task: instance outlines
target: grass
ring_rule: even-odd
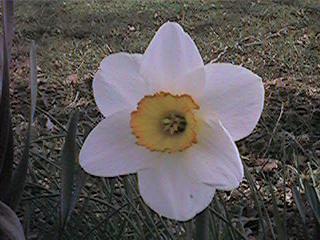
[[[101,60],[110,53],[122,51],[142,53],[161,24],[169,20],[179,22],[195,41],[205,62],[230,62],[247,67],[263,78],[266,92],[263,116],[254,132],[247,138],[237,143],[246,166],[246,178],[238,189],[231,192],[218,192],[210,207],[210,238],[215,239],[318,239],[319,233],[314,207],[305,191],[304,181],[313,186],[319,197],[320,179],[319,161],[320,153],[320,6],[317,1],[294,0],[290,1],[211,1],[207,0],[185,1],[118,1],[114,0],[68,1],[20,1],[16,5],[16,35],[13,52],[11,90],[16,149],[17,158],[22,154],[24,134],[27,128],[28,116],[28,91],[29,67],[28,56],[30,40],[35,40],[37,45],[38,79],[38,97],[35,127],[30,153],[31,157],[31,166],[19,213],[29,239],[53,239],[56,234],[59,218],[61,151],[65,134],[65,128],[70,114],[76,107],[80,112],[80,121],[78,135],[80,143],[101,118],[93,100],[91,82]],[[191,239],[192,224],[175,222],[159,217],[143,203],[137,191],[135,176],[110,179],[96,178],[88,176],[77,205],[64,231],[63,239]]]

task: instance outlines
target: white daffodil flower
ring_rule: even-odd
[[[103,60],[93,82],[93,90],[96,103],[105,118],[94,128],[85,141],[80,153],[80,164],[85,171],[96,176],[110,177],[137,172],[138,176],[140,194],[146,203],[161,216],[182,221],[189,220],[208,206],[212,199],[216,189],[229,190],[238,187],[243,178],[243,167],[238,150],[234,142],[249,135],[255,127],[262,113],[264,98],[264,90],[261,78],[247,69],[227,63],[204,64],[195,43],[179,24],[167,21],[157,32],[144,54],[119,53],[110,55]]]

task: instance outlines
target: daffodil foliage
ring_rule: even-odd
[[[84,143],[80,153],[80,163],[84,170],[93,175],[109,177],[133,173],[138,173],[140,193],[146,204],[162,216],[183,221],[191,219],[209,205],[217,189],[222,190],[230,190],[238,187],[244,176],[243,166],[235,142],[249,135],[255,127],[263,110],[264,90],[261,78],[246,68],[226,63],[204,63],[196,46],[192,39],[177,23],[167,22],[160,28],[143,54],[116,53],[104,58],[93,80],[93,90],[96,103],[105,118],[91,132]]]

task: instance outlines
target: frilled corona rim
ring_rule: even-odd
[[[165,152],[170,153],[182,151],[192,146],[197,140],[198,125],[195,112],[199,107],[192,97],[186,94],[179,95],[175,95],[165,92],[160,92],[153,95],[148,95],[139,101],[137,109],[131,113],[131,120],[130,122],[133,134],[137,139],[136,143],[147,148],[151,151]]]

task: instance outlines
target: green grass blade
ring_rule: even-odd
[[[73,194],[74,188],[74,179],[76,162],[77,150],[78,152],[76,141],[76,137],[77,125],[79,117],[78,112],[74,112],[70,117],[66,136],[64,145],[62,150],[61,161],[61,197],[60,220],[60,231],[62,232],[65,227],[69,217],[72,211],[72,207],[74,206]]]
[[[209,211],[210,210],[206,209],[198,215],[196,216],[195,225],[196,230],[195,239],[198,240],[209,240]]]
[[[302,226],[305,235],[305,239],[308,240],[310,239],[309,236],[310,235],[308,230],[307,227],[306,210],[304,206],[304,204],[301,195],[300,191],[299,191],[297,186],[296,185],[293,189],[292,193],[293,193],[294,200],[298,209],[300,216],[301,216]]]
[[[0,239],[17,240],[24,240],[25,238],[22,226],[18,218],[11,208],[10,209],[7,205],[2,202],[0,202]]]
[[[306,181],[304,181],[305,193],[308,201],[316,219],[318,223],[319,225],[320,223],[320,201],[316,192],[315,188]]]
[[[254,183],[254,182],[253,178],[248,170],[247,166],[245,164],[244,166],[244,172],[249,184],[251,190],[253,194],[253,199],[257,208],[259,217],[260,224],[262,229],[263,239],[265,239],[266,233],[265,225],[264,216],[262,212],[262,208],[260,199],[258,193],[258,192]]]
[[[82,189],[86,182],[87,176],[87,174],[81,169],[80,168],[76,175],[75,185],[74,188],[74,192],[72,198],[71,210],[73,210],[75,207],[77,203]]]
[[[212,203],[210,207],[209,205],[210,213],[210,217],[209,221],[210,227],[210,236],[214,239],[219,239],[220,228],[220,224],[221,222],[218,217],[216,217],[212,211],[213,207],[211,207],[212,205]]]
[[[36,51],[36,46],[34,41],[33,40],[31,44],[30,55],[30,79],[31,99],[31,103],[29,119],[29,128],[30,128],[34,121],[34,116],[36,108],[37,94],[37,70]]]
[[[277,235],[277,239],[281,240],[285,240],[287,239],[285,229],[284,222],[282,218],[281,217],[276,199],[275,192],[274,194],[274,189],[273,189],[271,184],[270,181],[268,181],[270,193],[271,193],[272,203],[273,212],[276,225]]]
[[[128,203],[127,203],[123,205],[116,209],[115,209],[109,214],[101,221],[97,224],[91,229],[86,233],[85,233],[81,239],[82,240],[88,239],[88,238],[92,233],[93,232],[97,229],[101,227],[104,223],[111,221],[111,218],[114,216],[124,208],[128,206],[130,204]]]
[[[221,196],[222,195],[218,195],[217,198],[217,204],[218,202],[221,206],[227,221],[231,223],[232,223],[232,221],[231,217],[229,213]],[[227,226],[227,230],[229,238],[231,239],[235,239],[235,233],[234,229],[235,229],[232,224],[230,225],[233,227]]]
[[[192,240],[193,238],[193,225],[194,225],[192,220],[191,220],[186,223],[185,224],[185,229],[186,233],[185,238],[187,240]]]
[[[10,110],[9,87],[9,63],[10,59],[9,55],[9,46],[8,41],[10,33],[9,15],[10,4],[6,1],[2,1],[2,7],[3,33],[3,39],[1,49],[1,69],[0,76],[1,74],[0,83],[0,200],[4,199],[7,193],[11,178],[13,159],[13,140],[12,131]]]
[[[10,62],[11,56],[11,52],[12,40],[14,36],[14,5],[13,0],[2,0],[1,3],[2,3],[1,7],[2,11],[2,21],[3,31],[4,33],[2,37],[0,34],[0,40],[1,48],[5,43],[7,47],[6,52],[7,50],[7,56],[8,62]],[[3,64],[4,59],[2,57],[4,56],[0,56],[0,69]],[[2,75],[0,78],[0,100],[1,98],[1,93],[2,85],[1,86],[2,79],[1,81]]]
[[[13,141],[12,130],[10,127],[8,135],[8,141],[6,147],[5,152],[1,152],[3,153],[3,161],[2,170],[0,174],[0,199],[1,201],[5,201],[8,195],[8,194],[10,187],[10,183],[12,175],[13,163],[14,156],[13,155]],[[10,125],[11,127],[11,123],[10,121]],[[1,146],[0,149],[1,151]]]
[[[27,204],[29,205],[26,205],[24,209],[23,222],[23,227],[26,239],[28,239],[30,232],[30,227],[32,219],[32,215],[33,211],[34,211],[33,206],[32,204]]]
[[[16,209],[20,201],[22,195],[26,180],[27,173],[29,162],[29,152],[31,141],[31,135],[32,125],[34,121],[34,115],[36,106],[37,92],[37,74],[36,53],[36,49],[35,44],[36,43],[32,42],[30,52],[30,70],[31,74],[30,78],[31,98],[31,103],[30,108],[28,128],[25,142],[25,146],[23,152],[21,160],[15,170],[10,184],[10,189],[7,195],[6,201],[12,209]]]
[[[303,203],[300,192],[299,191],[297,187],[295,186],[293,189],[293,196],[297,207],[302,220],[303,224],[306,224],[306,210]]]
[[[231,222],[227,220],[224,216],[215,209],[213,207],[209,207],[210,212],[211,210],[212,215],[216,216],[217,218],[226,224],[231,228],[233,228],[233,231],[238,234],[238,239],[244,239],[244,240],[248,238],[236,228],[233,226]],[[218,229],[217,232],[219,232]]]

